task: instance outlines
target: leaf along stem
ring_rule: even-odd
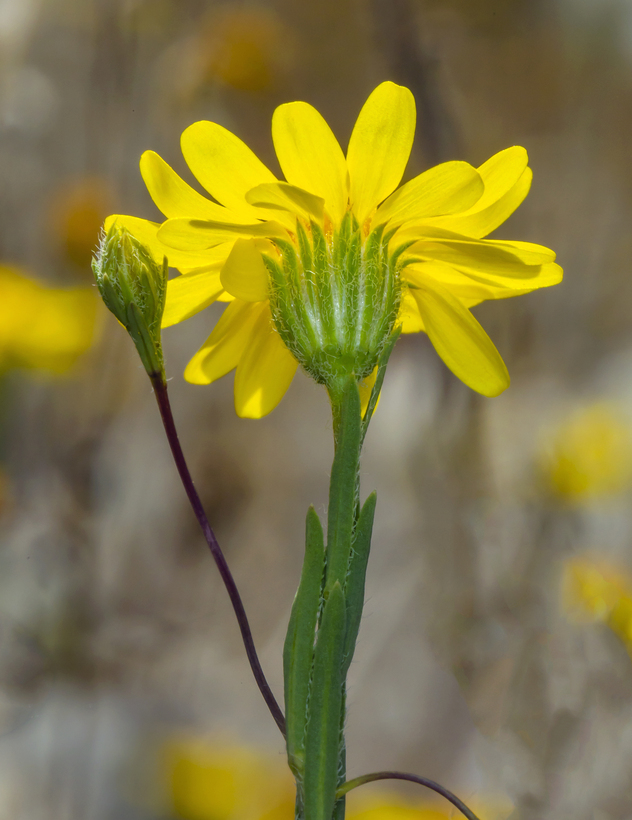
[[[178,436],[170,404],[166,382],[161,373],[153,373],[150,377],[166,434],[179,475],[194,513],[202,530],[229,596],[241,633],[246,653],[257,685],[281,733],[285,736],[285,718],[266,679],[257,654],[252,634],[243,603],[232,574],[208,520],[190,474]]]

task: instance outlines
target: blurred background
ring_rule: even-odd
[[[357,113],[373,87],[387,78],[408,86],[417,98],[418,128],[408,178],[436,162],[459,158],[477,165],[510,144],[525,145],[535,174],[531,195],[497,236],[538,242],[555,249],[567,275],[561,286],[475,309],[508,364],[513,385],[492,401],[472,393],[447,371],[424,336],[399,341],[365,448],[362,489],[379,495],[363,629],[349,679],[348,774],[395,767],[438,779],[491,818],[614,820],[632,817],[632,263],[632,7],[627,0],[45,0],[0,0],[0,820],[291,820],[292,800],[280,739],[250,675],[231,610],[172,465],[150,387],[129,339],[96,300],[89,263],[103,217],[113,212],[160,219],[141,181],[137,160],[151,148],[193,183],[178,148],[181,130],[198,119],[216,120],[240,136],[275,171],[269,119],[276,104],[300,98],[317,106],[345,146]],[[283,403],[263,421],[238,420],[232,405],[232,375],[207,388],[188,385],[180,374],[222,310],[216,306],[163,334],[173,407],[192,472],[242,592],[270,683],[281,697],[281,646],[302,560],[304,515],[309,502],[324,513],[332,450],[326,393],[299,373]],[[414,789],[371,786],[349,799],[351,814],[376,820],[449,817],[446,807]]]

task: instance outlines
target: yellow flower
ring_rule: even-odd
[[[568,617],[578,622],[601,622],[606,624],[623,642],[632,655],[632,576],[622,568],[609,564],[602,560],[583,557],[577,557],[566,562],[562,579],[562,597],[563,607]]]
[[[435,166],[398,188],[412,148],[415,125],[415,101],[407,89],[385,81],[369,96],[355,124],[346,157],[322,116],[308,103],[292,102],[275,109],[271,137],[286,181],[279,181],[239,139],[216,122],[196,122],[182,134],[182,152],[195,177],[217,202],[195,193],[155,152],[144,153],[140,169],[152,198],[167,218],[162,225],[127,216],[109,216],[106,229],[115,219],[183,274],[169,282],[163,327],[183,321],[218,300],[230,303],[208,339],[189,363],[184,377],[192,383],[210,383],[236,368],[235,405],[240,417],[260,417],[273,410],[288,389],[299,362],[319,381],[327,384],[326,366],[349,366],[360,380],[369,376],[392,327],[401,325],[403,332],[425,331],[444,362],[465,384],[490,397],[506,389],[510,380],[500,354],[468,308],[487,299],[506,298],[558,283],[562,274],[552,251],[535,244],[483,239],[516,209],[528,192],[532,176],[524,149],[516,146],[498,153],[478,169],[460,160]]]
[[[426,799],[406,800],[396,793],[384,790],[378,791],[368,790],[365,795],[351,793],[347,799],[350,806],[346,816],[351,820],[448,820],[463,816],[447,801],[437,798],[431,802]],[[466,802],[481,820],[505,820],[512,812],[515,806],[506,798],[494,798],[482,800],[468,797]]]
[[[292,820],[294,815],[295,787],[290,771],[280,758],[268,758],[259,751],[230,742],[210,742],[200,737],[183,735],[171,739],[163,749],[163,764],[171,810],[175,816],[184,820]]]
[[[294,820],[295,785],[289,770],[278,757],[268,757],[259,750],[230,741],[208,740],[198,736],[184,734],[169,739],[162,748],[163,770],[171,813],[182,820]],[[354,792],[347,796],[347,816],[349,820],[446,820],[457,816],[456,810],[446,801],[425,798],[406,800],[392,790],[376,790],[373,785],[363,794]],[[481,820],[503,820],[511,814],[513,806],[505,797],[470,801]]]
[[[240,4],[238,8],[224,7],[210,15],[197,40],[201,79],[207,82],[215,78],[234,88],[251,92],[262,92],[274,86],[276,82],[291,66],[293,47],[292,33],[270,9]]]
[[[55,192],[48,207],[48,220],[52,236],[53,242],[58,245],[64,256],[81,270],[88,272],[94,248],[98,241],[102,223],[105,217],[111,209],[113,196],[106,181],[98,177],[81,177],[64,181]]]
[[[581,503],[617,493],[629,486],[632,481],[632,437],[630,429],[615,406],[604,403],[597,403],[577,410],[553,433],[543,447],[541,467],[547,481],[554,493],[570,502]]]
[[[80,355],[87,351],[94,339],[97,301],[94,288],[78,288],[64,289],[45,286],[8,267],[0,267],[0,372],[12,368],[23,368],[61,375],[72,367]]]

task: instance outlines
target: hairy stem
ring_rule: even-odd
[[[166,434],[178,472],[192,508],[202,530],[229,596],[239,627],[248,659],[257,685],[281,733],[285,736],[285,719],[266,679],[256,651],[252,634],[243,603],[231,572],[206,515],[190,474],[179,440],[172,413],[166,383],[162,374],[157,373],[150,376]]]

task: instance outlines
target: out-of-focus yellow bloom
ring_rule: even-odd
[[[164,763],[172,811],[183,820],[292,820],[294,814],[295,786],[290,771],[280,758],[270,760],[256,750],[230,743],[212,742],[193,736],[183,736],[169,741],[164,748]]]
[[[253,92],[264,91],[275,85],[280,77],[290,69],[293,52],[293,38],[287,26],[271,10],[258,6],[241,6],[235,9],[225,8],[209,17],[198,40],[201,79],[207,82],[217,79],[233,88]]]
[[[183,181],[155,152],[145,152],[140,167],[151,196],[168,219],[161,225],[132,217],[111,216],[105,228],[115,220],[184,274],[169,283],[163,327],[182,321],[218,300],[230,303],[208,340],[190,362],[184,376],[193,383],[210,383],[236,367],[235,402],[239,416],[259,418],[274,409],[288,389],[299,362],[316,380],[328,385],[326,367],[342,367],[347,360],[359,380],[370,375],[391,328],[397,323],[406,332],[425,331],[446,365],[471,388],[492,397],[506,389],[510,380],[502,357],[468,308],[485,300],[511,297],[560,282],[562,273],[551,250],[531,243],[483,239],[516,209],[528,192],[532,178],[525,149],[515,146],[499,153],[477,169],[465,162],[448,162],[425,171],[398,189],[413,145],[416,113],[410,90],[386,81],[376,88],[363,107],[352,132],[346,157],[323,117],[308,103],[294,102],[277,107],[272,120],[273,144],[287,181],[279,181],[237,137],[215,122],[197,122],[182,134],[182,151],[192,172],[219,204],[201,196]],[[368,327],[375,316],[379,328]]]
[[[53,239],[60,247],[65,256],[79,268],[89,273],[93,251],[98,242],[102,224],[112,205],[113,198],[108,182],[98,177],[83,177],[64,181],[55,192],[48,206],[48,219]]]
[[[630,485],[632,481],[632,437],[630,429],[615,406],[604,403],[599,403],[576,411],[553,433],[549,436],[541,457],[541,466],[548,485],[555,494],[571,502],[580,503],[618,493]]]
[[[563,606],[568,616],[574,620],[588,622],[602,622],[609,626],[625,644],[632,655],[632,576],[624,570],[600,560],[583,557],[568,561],[564,569],[562,591]]]
[[[163,751],[166,780],[171,803],[170,809],[180,820],[293,820],[295,785],[289,770],[281,760],[264,756],[260,751],[232,743],[212,742],[199,737],[182,735],[169,741]],[[363,795],[354,793],[347,796],[347,820],[448,820],[455,817],[455,810],[448,804],[416,800],[405,800],[396,793],[377,789],[372,784]],[[491,800],[480,803],[473,802],[474,810],[482,820],[506,820],[513,807],[507,800]]]
[[[462,816],[449,802],[437,799],[431,803],[426,800],[404,800],[399,794],[382,790],[376,791],[374,787],[367,787],[366,794],[349,794],[347,816],[351,820],[453,820]],[[497,798],[483,801],[467,798],[467,804],[481,820],[504,820],[513,812],[514,805],[506,798]]]
[[[199,94],[204,95],[209,89],[221,86],[252,94],[264,94],[277,89],[290,77],[296,64],[298,51],[296,34],[286,21],[271,9],[263,6],[238,3],[220,6],[212,9],[199,21],[194,34],[177,43],[169,53],[166,68],[168,72],[167,85],[173,85],[173,93],[182,105],[189,106]]]
[[[406,802],[398,795],[378,792],[368,796],[348,796],[349,808],[347,818],[355,820],[448,820],[453,816],[452,807],[448,803],[443,810],[437,805],[431,805],[414,802]]]
[[[13,368],[23,368],[55,374],[61,374],[69,370],[77,360],[92,344],[95,334],[96,311],[98,302],[94,288],[75,288],[67,289],[47,287],[30,278],[13,268],[0,267],[0,372]]]

